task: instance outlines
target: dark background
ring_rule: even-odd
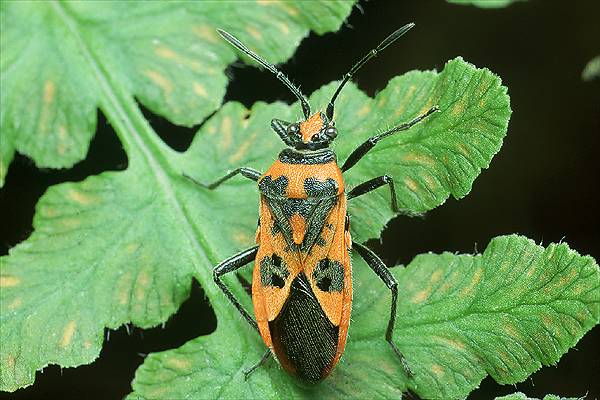
[[[598,191],[598,159],[600,128],[600,79],[583,83],[580,73],[588,61],[600,52],[600,1],[529,1],[494,10],[448,4],[443,1],[363,1],[360,8],[355,8],[342,31],[319,36],[312,34],[302,42],[296,54],[282,69],[308,93],[341,76],[355,61],[396,28],[410,21],[418,23],[411,32],[363,68],[355,80],[370,96],[385,87],[389,79],[411,69],[442,69],[445,61],[460,55],[477,66],[489,68],[500,76],[509,89],[513,113],[504,145],[488,169],[476,180],[470,195],[459,201],[451,199],[422,219],[397,218],[389,224],[381,240],[368,243],[389,264],[408,263],[417,253],[449,251],[472,252],[476,242],[482,251],[491,238],[502,234],[519,233],[544,244],[563,240],[582,254],[589,254],[600,260],[600,231]],[[1,398],[120,398],[130,391],[130,381],[146,353],[177,347],[197,336],[215,330],[216,319],[195,283],[191,297],[163,327],[144,331],[130,327],[111,332],[98,360],[91,365],[67,370],[52,365],[37,375],[35,385],[10,395],[0,394]],[[68,170],[39,170],[25,157],[17,156],[9,169],[6,186],[0,191],[0,253],[6,254],[10,248],[30,235],[35,204],[48,186],[67,181],[77,181],[106,170],[124,169],[127,161],[119,142],[103,116],[99,115],[98,132],[92,143],[87,159]],[[538,398],[548,393],[593,398],[600,397],[600,329],[596,327],[553,367],[547,367],[517,386],[499,386],[488,376],[470,398],[485,399],[519,390]],[[294,100],[269,73],[238,65],[229,69],[233,78],[225,100],[239,100],[249,107],[254,101]],[[198,127],[187,130],[146,112],[154,127],[171,146],[185,150]]]

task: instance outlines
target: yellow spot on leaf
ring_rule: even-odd
[[[465,105],[466,99],[462,98],[456,102],[453,106],[450,112],[453,117],[457,117],[465,112]]]
[[[216,127],[213,125],[212,125],[207,128],[207,130],[208,134],[213,135],[216,133]]]
[[[471,156],[470,152],[466,145],[459,143],[457,147],[460,153],[464,155],[466,158],[470,158]]]
[[[257,4],[263,6],[267,6],[273,4],[272,1],[273,0],[257,0]]]
[[[96,199],[88,194],[79,191],[74,189],[70,189],[68,193],[68,197],[72,200],[80,204],[87,205],[91,204],[96,202]]]
[[[430,156],[423,154],[416,153],[412,152],[409,152],[402,155],[402,159],[404,162],[415,163],[423,165],[430,167],[434,167],[435,166],[435,162]]]
[[[54,82],[51,80],[46,80],[44,84],[43,92],[42,97],[42,108],[40,113],[39,126],[41,133],[48,133],[48,128],[47,124],[50,117],[52,104],[55,98],[56,88]]]
[[[197,25],[192,28],[192,31],[201,38],[213,43],[218,43],[220,42],[218,34],[216,30],[212,27],[205,25]]]
[[[468,286],[462,289],[459,294],[459,297],[464,297],[470,295],[481,280],[483,274],[483,270],[479,267],[475,272]]]
[[[16,297],[8,306],[8,309],[12,311],[13,310],[14,310],[22,305],[22,301],[20,297]]]
[[[420,303],[424,301],[428,298],[431,293],[431,287],[428,287],[418,292],[412,297],[411,302],[414,303]]]
[[[0,287],[12,287],[16,286],[21,283],[20,278],[14,276],[8,275],[0,275]]]
[[[251,145],[254,143],[257,134],[256,132],[251,135],[249,139],[244,142],[239,146],[237,151],[229,157],[228,161],[232,164],[234,164],[242,159],[246,154]]]
[[[194,82],[193,85],[193,89],[195,93],[202,97],[208,97],[208,94],[204,86],[201,84],[197,82]]]
[[[409,177],[405,177],[404,180],[405,185],[411,190],[411,191],[416,192],[418,188],[418,185],[416,181]]]
[[[155,48],[155,53],[160,57],[168,60],[173,61],[180,65],[184,65],[195,71],[199,72],[203,72],[203,65],[195,59],[186,57],[179,54],[173,50],[163,45],[157,45]]]
[[[169,48],[163,45],[160,45],[155,47],[155,54],[159,56],[160,57],[167,59],[176,59],[178,56],[176,52]]]
[[[65,154],[67,150],[67,146],[63,143],[58,143],[57,147],[57,151],[59,155],[63,155]]]
[[[189,360],[177,358],[171,358],[166,361],[167,367],[181,371],[190,371],[193,365],[191,361]]]
[[[277,25],[282,34],[286,35],[290,33],[290,30],[286,23],[282,22],[279,22]]]
[[[278,2],[277,4],[281,7],[291,16],[297,16],[299,13],[297,9],[288,4],[284,2]]]
[[[438,377],[442,377],[444,375],[444,371],[442,367],[440,365],[436,364],[432,364],[431,368],[430,368],[433,373]]]
[[[254,39],[258,40],[262,40],[262,33],[258,30],[255,28],[251,26],[247,26],[246,29],[246,30]]]
[[[15,364],[15,360],[14,356],[11,355],[13,354],[8,354],[7,357],[7,366],[12,369],[13,368]]]
[[[43,215],[50,218],[54,217],[59,214],[58,213],[56,209],[52,207],[47,206],[45,207],[44,207],[40,210]]]
[[[220,148],[222,149],[226,149],[231,145],[232,141],[232,122],[231,117],[226,116],[228,117],[223,118],[221,125],[221,134],[222,136],[220,144]]]
[[[443,273],[441,269],[437,269],[439,270],[434,271],[431,276],[430,278],[430,282],[433,284],[437,283],[441,277]]]
[[[63,218],[62,220],[61,218],[61,223],[64,227],[73,229],[74,228],[78,228],[81,223],[81,221],[77,218]]]
[[[47,80],[44,85],[43,94],[43,102],[48,105],[53,102],[55,95],[55,85],[53,81],[49,80]]]
[[[156,71],[152,70],[147,70],[142,73],[145,75],[155,84],[162,89],[165,95],[168,96],[172,93],[174,87],[171,81],[166,77],[160,73]]]
[[[63,331],[63,336],[62,334],[61,340],[59,344],[60,347],[63,348],[67,347],[71,342],[76,328],[76,321],[72,320],[68,322]]]
[[[394,115],[396,117],[398,117],[404,113],[408,105],[411,104],[411,98],[414,94],[416,90],[416,86],[415,85],[411,85],[407,90],[402,98],[399,102],[399,106]]]
[[[357,113],[358,117],[363,117],[367,115],[371,112],[371,107],[367,105],[365,105],[359,109]]]
[[[126,248],[127,253],[131,254],[138,250],[140,246],[140,244],[138,243],[131,243],[127,245]]]
[[[250,244],[252,239],[253,239],[247,232],[243,231],[236,231],[233,235],[234,240],[238,243],[243,245]]]
[[[131,271],[125,273],[121,276],[117,282],[116,287],[116,291],[118,299],[119,304],[124,305],[128,303],[130,296],[131,287],[132,275]]]
[[[61,141],[63,141],[65,140],[67,136],[67,132],[66,127],[61,125],[58,129],[58,136]]]
[[[143,270],[137,275],[135,293],[136,300],[141,301],[145,296],[148,289],[150,285],[151,280],[150,275],[147,270]]]
[[[89,340],[85,340],[83,344],[84,348],[87,349],[91,348],[92,344]]]

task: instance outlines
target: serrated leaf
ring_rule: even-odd
[[[166,146],[149,127],[132,95],[138,95],[150,107],[177,122],[180,114],[197,122],[219,105],[226,82],[222,70],[235,56],[228,43],[207,38],[213,32],[206,19],[229,9],[229,25],[238,22],[229,4],[225,9],[209,2],[181,3],[49,2],[45,3],[7,2],[2,3],[2,175],[15,149],[31,155],[41,166],[48,162],[65,163],[58,150],[63,140],[73,141],[74,160],[82,157],[93,129],[96,105],[100,107],[125,147],[129,162],[127,171],[106,173],[75,183],[67,183],[50,188],[37,205],[33,235],[0,259],[1,315],[0,390],[12,391],[32,383],[36,371],[51,363],[70,367],[90,362],[99,355],[104,327],[117,327],[130,321],[144,328],[164,322],[188,296],[191,274],[197,272],[209,298],[218,298],[209,272],[213,265],[251,237],[243,226],[228,218],[236,212],[257,212],[231,188],[215,193],[199,192],[173,166],[180,155]],[[253,22],[259,21],[265,35],[273,29],[283,30],[282,22],[290,29],[267,42],[255,37],[253,46],[276,61],[292,53],[293,47],[307,32],[306,25],[318,26],[313,13],[323,13],[321,32],[341,23],[354,3],[341,1],[324,3],[311,2],[314,9],[305,16],[303,6],[292,2],[244,3],[242,17],[253,11]],[[194,77],[205,86],[210,101],[201,96],[191,102],[190,89],[200,96]],[[145,66],[158,74],[147,74],[148,83],[136,71]],[[40,130],[40,121],[46,121],[50,130]],[[21,140],[34,147],[24,152]],[[250,30],[238,36],[257,36]],[[203,15],[203,9],[217,14]],[[213,215],[218,208],[223,214]]]
[[[509,98],[498,77],[486,69],[479,69],[464,61],[459,57],[447,63],[441,73],[413,71],[391,80],[385,89],[372,100],[350,83],[337,100],[335,117],[339,135],[333,147],[341,164],[358,145],[370,137],[390,127],[409,121],[435,105],[441,110],[406,132],[401,132],[380,142],[365,158],[345,174],[346,184],[349,188],[375,177],[387,174],[394,178],[399,206],[410,213],[421,213],[439,206],[451,195],[458,199],[469,193],[473,182],[483,168],[487,168],[492,158],[499,150],[506,132],[510,113]],[[220,112],[200,130],[187,153],[181,168],[201,180],[208,182],[222,175],[224,171],[243,166],[255,167],[262,171],[267,168],[282,144],[266,123],[272,118],[297,121],[301,117],[298,103],[289,107],[278,103],[271,105],[257,104],[249,120],[244,107],[231,105],[234,113]],[[385,187],[352,201],[349,206],[353,218],[352,231],[356,240],[362,241],[379,236],[383,228],[394,215],[391,209],[389,189]],[[314,108],[325,107],[335,89],[337,83],[331,83],[315,92],[309,99]],[[214,159],[219,160],[219,169],[212,168]]]
[[[67,168],[85,157],[96,123],[96,110],[101,101],[104,71],[110,71],[113,84],[124,88],[154,112],[178,124],[190,126],[200,122],[221,104],[227,83],[224,69],[235,59],[236,53],[215,34],[218,27],[230,30],[272,62],[280,62],[290,57],[300,40],[312,29],[320,33],[337,29],[350,12],[354,1],[289,2],[285,1],[223,2],[3,2],[0,14],[1,25],[0,54],[1,90],[0,105],[0,137],[2,144],[2,160],[0,164],[0,186],[15,150],[32,158],[38,167]],[[81,46],[87,47],[89,51],[81,52]]]
[[[393,272],[399,282],[399,314],[394,340],[406,357],[415,376],[409,380],[405,377],[400,363],[384,339],[385,328],[389,315],[390,297],[386,288],[362,262],[354,257],[354,305],[348,345],[342,361],[329,378],[316,386],[306,387],[291,378],[272,362],[244,381],[242,370],[258,360],[264,347],[256,333],[249,332],[241,318],[219,319],[219,329],[211,335],[192,340],[180,348],[150,355],[135,375],[132,398],[374,398],[398,398],[407,387],[422,398],[464,398],[489,372],[499,383],[517,383],[543,365],[554,364],[587,331],[598,322],[600,315],[600,269],[591,257],[581,256],[564,244],[550,244],[546,249],[523,237],[512,235],[494,238],[482,255],[426,254],[416,257],[406,269],[394,268]]]

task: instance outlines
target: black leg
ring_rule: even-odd
[[[433,113],[439,110],[438,106],[434,106],[426,112],[426,113],[415,118],[411,121],[393,128],[383,133],[374,136],[370,138],[353,151],[345,161],[341,169],[343,172],[349,169],[353,166],[373,148],[380,140],[397,132],[407,130]]]
[[[254,365],[248,369],[244,370],[244,375],[246,381],[252,373],[257,369],[261,367],[271,356],[272,354],[270,349],[267,349],[266,351],[258,362]]]
[[[241,167],[234,170],[230,172],[221,178],[214,182],[208,185],[200,182],[189,176],[185,174],[182,175],[187,178],[196,184],[202,187],[209,189],[214,189],[227,180],[239,174],[241,174],[245,177],[254,181],[258,181],[258,180],[262,174],[258,171],[252,168],[245,167]]]
[[[397,287],[397,281],[383,262],[376,254],[366,247],[353,241],[352,246],[391,291],[392,295],[392,302],[391,306],[390,317],[387,328],[385,338],[399,358],[406,374],[410,377],[412,373],[404,357],[393,341],[393,332],[396,318],[397,296],[398,292]]]
[[[389,175],[384,175],[370,180],[363,183],[357,186],[349,192],[347,196],[348,200],[362,195],[370,192],[388,183],[390,189],[391,199],[391,207],[394,212],[398,212],[399,210],[397,204],[396,196],[393,179]]]
[[[215,282],[225,294],[232,303],[253,328],[258,331],[258,326],[256,322],[237,300],[233,294],[220,279],[222,275],[235,271],[253,261],[258,251],[258,245],[239,253],[217,265],[213,271],[213,277]]]

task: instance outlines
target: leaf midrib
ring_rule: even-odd
[[[124,149],[130,162],[128,169],[135,169],[142,160],[152,172],[158,186],[180,222],[177,226],[183,230],[194,252],[195,266],[195,271],[199,276],[204,290],[214,308],[221,308],[221,303],[215,300],[218,294],[213,285],[205,285],[211,280],[205,268],[201,267],[203,263],[208,265],[217,263],[217,258],[200,233],[195,231],[165,172],[165,167],[154,155],[142,136],[160,152],[166,150],[166,146],[160,146],[152,129],[144,118],[134,100],[128,95],[122,93],[114,83],[102,62],[95,55],[81,33],[75,20],[62,5],[59,1],[53,0],[51,4],[59,17],[65,24],[78,43],[83,55],[98,83],[101,91],[100,102],[100,107],[106,114],[107,118],[113,126],[117,135],[124,145]],[[136,125],[142,129],[136,129]]]

